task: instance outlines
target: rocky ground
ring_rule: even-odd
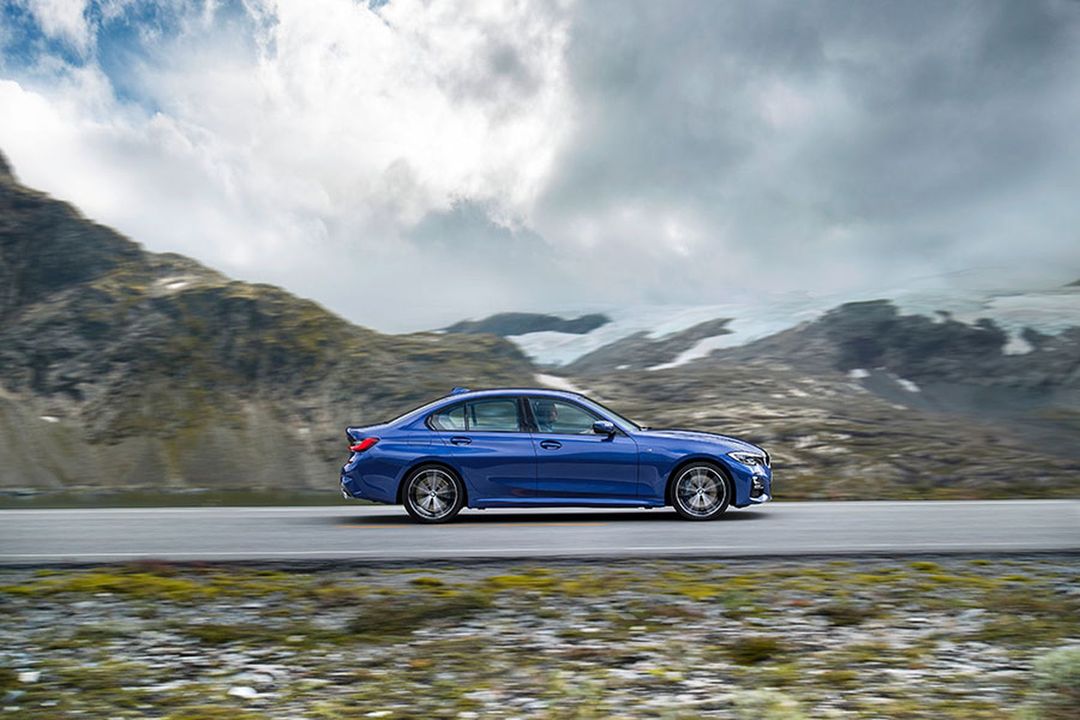
[[[1079,692],[1080,620],[1079,566],[1074,556],[1013,559],[974,558],[798,562],[568,564],[293,571],[229,567],[153,566],[55,571],[8,570],[0,574],[0,717],[203,718],[556,718],[629,717],[683,718],[1068,717]]]

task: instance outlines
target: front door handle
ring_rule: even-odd
[[[554,440],[544,440],[539,443],[541,448],[552,450],[561,448],[561,442]]]
[[[471,439],[467,437],[459,436],[455,436],[450,438],[451,444],[458,445],[468,445],[471,443]]]

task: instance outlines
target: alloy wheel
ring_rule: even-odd
[[[674,500],[682,514],[697,519],[705,519],[723,512],[728,502],[728,483],[718,470],[707,465],[694,465],[684,470],[677,479],[674,491]]]
[[[428,468],[417,474],[412,480],[408,489],[411,508],[424,520],[437,521],[445,518],[457,509],[459,492],[456,481],[446,471],[436,468]]]

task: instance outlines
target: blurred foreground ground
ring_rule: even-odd
[[[1075,555],[1013,559],[871,560],[822,562],[632,563],[507,564],[450,567],[291,571],[222,566],[151,565],[58,571],[3,571],[0,580],[0,692],[6,717],[215,718],[458,718],[719,717],[723,718],[878,717],[1072,717],[1078,695],[1077,679],[1080,647],[1080,586]]]

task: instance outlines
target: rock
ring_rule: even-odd
[[[586,314],[573,319],[565,319],[557,316],[533,313],[499,313],[480,320],[459,322],[443,329],[447,333],[492,334],[506,337],[538,332],[556,332],[572,334],[586,334],[610,322],[610,318],[602,314]]]
[[[248,700],[257,698],[259,694],[255,689],[249,686],[234,686],[228,690],[227,695]]]

